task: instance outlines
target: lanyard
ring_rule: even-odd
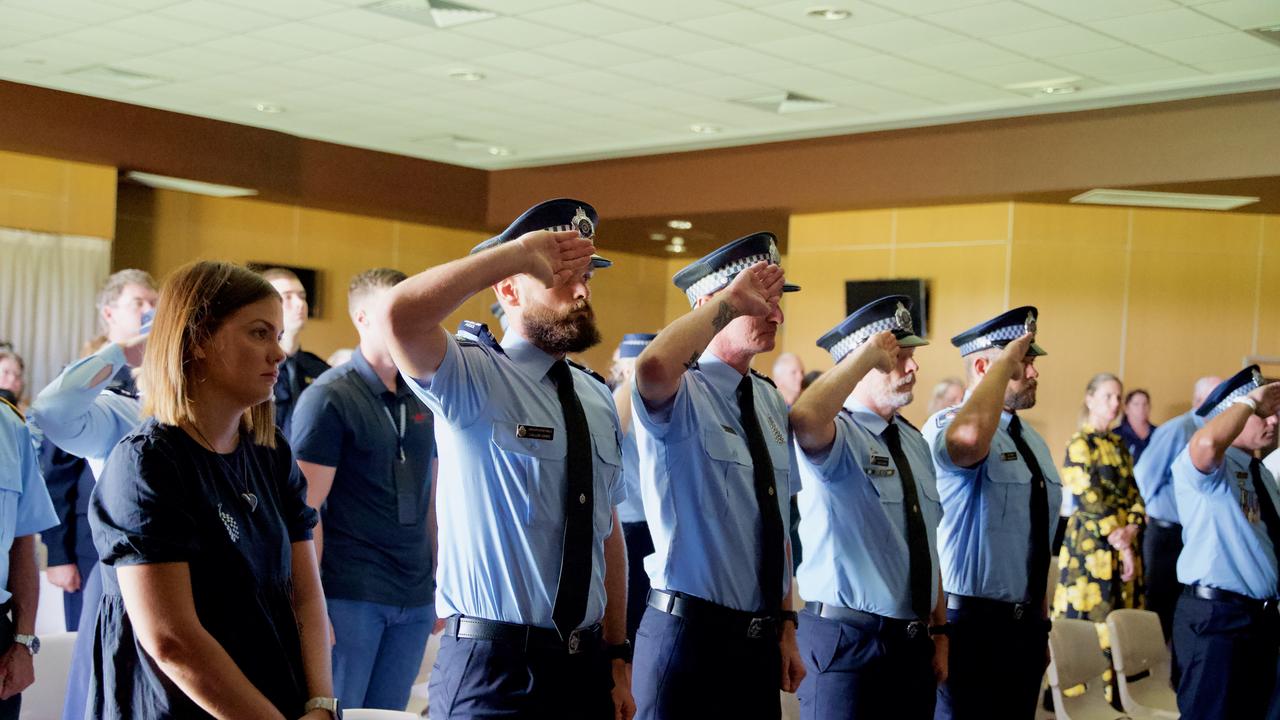
[[[383,409],[392,425],[393,431],[397,431],[397,449],[398,459],[400,463],[404,463],[406,458],[403,447],[403,442],[406,424],[406,410],[403,402],[398,403],[399,413],[399,424],[398,428],[390,410],[384,404]]]

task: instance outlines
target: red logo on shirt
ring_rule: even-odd
[[[412,415],[413,422],[416,424],[421,424],[425,422],[428,416],[426,412],[420,412]]]

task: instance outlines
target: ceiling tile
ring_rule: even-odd
[[[1093,21],[1089,23],[1093,28],[1137,45],[1143,45],[1205,35],[1219,34],[1232,28],[1220,21],[1207,17],[1187,8],[1180,8],[1124,17]]]
[[[929,108],[937,106],[937,101],[907,93],[889,89],[869,83],[853,82],[846,81],[841,84],[825,88],[817,87],[812,89],[814,95],[823,99],[831,100],[843,105],[849,105],[876,113],[888,113]]]
[[[518,51],[484,57],[484,64],[489,67],[493,67],[521,75],[547,77],[582,70],[583,65],[572,62],[568,58],[555,53]],[[594,62],[586,63],[595,66]]]
[[[1188,65],[1198,66],[1202,63],[1262,56],[1280,56],[1280,46],[1238,31],[1230,33],[1192,38],[1148,45],[1146,49]]]
[[[582,37],[596,37],[602,35],[653,26],[653,21],[634,14],[586,3],[577,3],[521,14],[523,19],[561,29]]]
[[[673,26],[656,26],[649,28],[608,35],[599,39],[607,43],[617,43],[658,56],[678,56],[711,49],[727,47],[728,44]]]
[[[112,50],[118,50],[134,57],[155,53],[181,45],[182,41],[132,33],[109,27],[103,26],[87,28],[63,34],[57,38],[60,43],[73,46],[82,44]]]
[[[537,11],[542,9],[570,4],[583,4],[573,0],[518,0],[518,5],[510,0],[460,0],[463,4],[504,14],[519,14]],[[353,4],[360,5],[366,4],[371,0],[344,0]]]
[[[623,93],[618,97],[635,103],[655,108],[673,110],[706,101],[702,98],[689,92],[677,90],[671,87],[656,86],[648,89]]]
[[[780,90],[796,91],[805,94],[813,94],[817,88],[825,88],[834,86],[849,81],[839,74],[801,65],[792,65],[778,69],[751,74],[750,79],[760,83],[771,85]]]
[[[611,95],[648,87],[649,83],[636,77],[618,73],[596,70],[581,70],[575,72],[558,75],[552,80],[556,85],[589,94]]]
[[[117,62],[112,66],[145,73],[177,79],[208,76],[214,74],[242,71],[258,65],[258,61],[249,58],[230,56],[212,51],[202,46],[190,46],[171,50],[140,58],[136,58]]]
[[[841,27],[861,26],[902,19],[902,15],[887,8],[858,0],[843,0],[833,5],[851,13],[848,18],[836,21],[807,16],[807,11],[819,5],[811,0],[788,0],[781,2],[774,1],[756,8],[759,12],[806,27],[812,31],[828,32]]]
[[[1122,72],[1111,75],[1105,78],[1107,82],[1119,86],[1131,86],[1194,79],[1203,75],[1195,69],[1180,67],[1165,68],[1134,72]]]
[[[1053,57],[1059,55],[1083,53],[1121,47],[1123,43],[1113,38],[1077,25],[1061,25],[1055,27],[988,38],[988,42],[1034,58]]]
[[[886,78],[916,77],[933,75],[937,72],[934,68],[890,55],[881,54],[846,61],[827,63],[824,68],[839,74],[863,80],[876,81]]]
[[[895,89],[942,103],[955,103],[959,104],[1022,100],[1023,96],[948,73],[936,73],[932,75],[926,75],[907,78],[895,78],[886,82]]]
[[[283,64],[283,66],[309,73],[317,74],[334,79],[354,79],[384,74],[388,71],[382,67],[362,62],[346,57],[335,55],[316,55],[311,57],[294,60]]]
[[[878,51],[842,38],[819,35],[810,35],[792,38],[786,38],[758,43],[754,46],[757,50],[775,55],[796,63],[821,65],[830,62],[837,62],[875,55]]]
[[[137,11],[154,10],[169,5],[175,4],[181,0],[100,0],[105,4]]]
[[[779,57],[740,47],[731,47],[699,52],[683,56],[681,61],[727,74],[751,75],[759,72],[786,67],[792,63]]]
[[[1053,58],[1053,63],[1057,66],[1085,76],[1102,77],[1106,74],[1130,71],[1135,72],[1172,67],[1176,64],[1170,60],[1134,47],[1124,47],[1090,53],[1066,55]]]
[[[419,48],[413,48],[387,43],[372,43],[336,52],[334,56],[381,67],[403,70],[449,62],[450,58],[429,53]]]
[[[1011,64],[980,68],[972,68],[958,69],[958,73],[975,80],[999,87],[1003,87],[1009,85],[1061,79],[1065,77],[1070,77],[1074,74],[1061,68],[1034,61],[1023,61]]]
[[[1210,2],[1196,6],[1196,10],[1241,29],[1249,29],[1268,26],[1280,25],[1280,3],[1275,0],[1228,0],[1221,2]]]
[[[874,4],[886,7],[904,15],[916,16],[964,7],[988,4],[994,0],[871,0]]]
[[[277,43],[310,49],[316,52],[334,52],[364,44],[367,42],[364,38],[301,22],[277,25],[246,33],[247,36],[264,43]]]
[[[432,32],[435,28],[400,18],[388,16],[361,8],[357,9],[342,10],[310,18],[305,22],[309,24],[359,36],[368,40],[383,41],[395,40]]]
[[[136,53],[125,50],[108,50],[100,47],[82,43],[78,44],[68,44],[60,38],[45,38],[16,46],[11,50],[22,54],[24,59],[39,60],[54,66],[75,68],[108,63],[129,58],[143,56],[148,53]]]
[[[4,23],[0,23],[0,46],[9,46],[22,44],[30,41],[79,29],[83,25],[73,20],[17,8],[4,7],[3,12]]]
[[[20,78],[32,78],[58,74],[86,65],[86,57],[61,52],[51,55],[39,55],[26,45],[16,47],[0,49],[0,72],[7,77]]]
[[[71,21],[73,26],[85,26],[106,22],[128,16],[136,9],[103,3],[98,0],[58,0],[54,3],[47,0],[5,0],[3,13],[5,25],[28,30],[32,33],[45,34],[42,25],[48,22],[50,17]]]
[[[1010,0],[925,15],[921,19],[940,26],[976,37],[987,37],[1052,27],[1063,24],[1062,19]]]
[[[733,5],[715,0],[645,0],[641,3],[634,0],[595,0],[597,4],[611,7],[661,22],[668,23],[731,12],[737,8]]]
[[[1197,65],[1199,69],[1213,73],[1229,73],[1252,72],[1260,71],[1280,75],[1280,62],[1273,56],[1254,56],[1256,57],[1217,61],[1204,61]]]
[[[393,42],[395,45],[423,50],[434,55],[458,59],[474,59],[509,52],[514,48],[445,30],[435,30],[424,34],[414,36]]]
[[[649,54],[614,43],[605,42],[591,38],[585,38],[564,43],[552,44],[537,50],[538,54],[584,66],[599,67],[609,67],[615,65],[642,61],[653,56]]]
[[[905,19],[870,26],[836,30],[835,34],[865,45],[887,52],[902,52],[941,44],[957,42],[967,39],[963,36],[945,29],[913,19]]]
[[[455,33],[517,48],[528,48],[539,47],[550,43],[567,42],[577,37],[573,32],[527,21],[513,17],[501,17],[496,19],[468,24],[449,29],[448,33]]]
[[[203,43],[200,47],[214,52],[253,59],[265,63],[283,62],[312,55],[313,51],[306,48],[272,42],[264,42],[260,39],[242,35],[232,35]]]
[[[172,45],[203,42],[230,34],[232,32],[219,28],[210,26],[200,21],[189,21],[174,19],[158,14],[138,14],[96,26],[98,29],[118,31],[123,33],[166,41],[170,41]]]
[[[1026,4],[1035,6],[1050,13],[1075,21],[1084,21],[1135,15],[1160,10],[1179,9],[1178,3],[1171,0],[1072,0],[1068,3],[1061,0],[1020,0]]]
[[[801,26],[774,18],[754,11],[741,10],[732,13],[683,21],[677,24],[682,28],[731,43],[746,45],[789,37],[804,36],[808,31]]]
[[[615,66],[610,70],[626,75],[639,78],[652,83],[666,83],[685,82],[711,78],[717,76],[714,72],[671,59],[656,58],[651,60]]]
[[[233,5],[263,12],[277,17],[292,19],[305,19],[340,10],[344,6],[325,0],[271,0],[267,3],[260,0],[218,0],[224,5]],[[366,4],[372,0],[364,0],[362,4]],[[173,0],[164,0],[165,3]]]
[[[946,70],[964,67],[969,68],[1015,63],[1026,59],[1019,55],[978,40],[970,40],[957,43],[950,43],[912,50],[903,53],[908,59]]]
[[[718,100],[733,100],[761,96],[773,92],[777,92],[778,88],[746,78],[726,76],[722,76],[699,81],[677,84],[673,87],[679,90],[689,92],[707,98]]]
[[[158,15],[205,26],[235,32],[244,32],[283,23],[283,19],[275,15],[257,12],[244,7],[215,2],[211,0],[190,0],[160,9]]]

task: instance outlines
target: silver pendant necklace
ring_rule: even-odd
[[[246,477],[248,473],[244,471],[245,460],[242,451],[241,444],[245,441],[242,436],[234,452],[237,459],[237,463],[242,468],[238,471],[233,469],[223,456],[215,449],[213,445],[204,435],[196,424],[192,421],[191,426],[204,444],[225,468],[229,477],[234,477],[241,487],[240,497],[247,505],[250,513],[255,511],[259,502],[257,496],[249,491]]]

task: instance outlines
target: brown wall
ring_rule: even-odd
[[[0,151],[0,226],[53,233],[88,236],[109,239],[114,236],[116,203],[116,172],[114,168]]]
[[[904,414],[913,422],[923,422],[931,387],[944,376],[963,376],[963,365],[948,341],[951,336],[1010,307],[1031,303],[1041,310],[1039,341],[1051,353],[1036,363],[1042,374],[1038,406],[1026,414],[1057,452],[1075,428],[1086,382],[1095,372],[1116,372],[1131,386],[1150,390],[1158,422],[1188,408],[1193,380],[1204,374],[1226,374],[1239,369],[1246,354],[1280,355],[1280,216],[1006,203],[793,215],[786,266],[788,278],[803,285],[805,291],[786,298],[783,348],[799,353],[809,368],[830,368],[830,359],[813,341],[843,318],[845,280],[920,276],[929,281],[932,307],[929,332],[932,345],[916,352],[922,368],[914,402]]]

